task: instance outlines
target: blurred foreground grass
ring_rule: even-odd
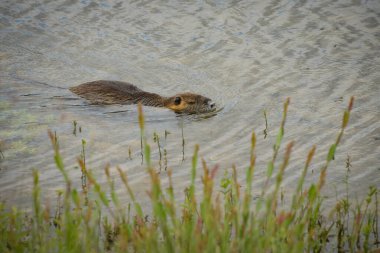
[[[326,180],[328,169],[349,120],[353,102],[352,97],[347,108],[344,112],[341,128],[336,140],[327,152],[326,161],[320,172],[319,180],[306,187],[304,181],[316,150],[315,145],[306,155],[306,161],[290,205],[286,207],[278,207],[281,183],[292,152],[293,142],[287,143],[282,161],[278,161],[278,153],[282,144],[289,100],[285,101],[282,121],[273,150],[272,160],[268,161],[267,176],[260,198],[253,202],[252,189],[252,181],[255,169],[256,135],[252,133],[250,153],[250,164],[246,171],[246,181],[243,189],[237,181],[237,173],[234,167],[231,175],[227,174],[217,183],[214,179],[218,167],[210,168],[202,161],[202,180],[203,194],[202,198],[197,198],[195,181],[198,171],[198,146],[195,147],[191,170],[191,182],[185,191],[184,202],[175,201],[170,169],[168,173],[169,183],[168,189],[163,189],[160,180],[160,176],[150,164],[150,148],[144,135],[144,119],[141,104],[139,108],[139,120],[143,152],[146,162],[146,171],[151,180],[149,193],[152,209],[144,213],[128,182],[128,176],[118,167],[118,172],[131,200],[126,209],[122,206],[115,191],[115,186],[107,167],[105,172],[110,190],[104,190],[86,166],[83,142],[82,158],[78,160],[82,173],[82,189],[74,189],[63,164],[57,136],[49,131],[49,135],[55,152],[54,160],[66,183],[66,189],[58,193],[56,210],[51,210],[51,206],[42,204],[38,171],[34,171],[33,214],[27,214],[0,203],[0,252],[332,252],[366,252],[379,247],[379,232],[378,187],[369,187],[368,196],[355,206],[348,197],[338,201],[327,217],[322,214],[323,200],[321,192]],[[219,183],[223,193],[215,193],[215,187]],[[273,177],[275,184],[272,188],[271,184]]]

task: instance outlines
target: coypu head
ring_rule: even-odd
[[[210,99],[206,97],[197,94],[189,93],[183,93],[167,98],[164,102],[164,106],[176,112],[177,113],[186,113],[190,114],[197,113],[203,113],[208,112],[215,111],[216,109],[215,103]]]

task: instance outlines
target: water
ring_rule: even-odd
[[[316,180],[330,145],[334,142],[341,124],[342,113],[351,95],[355,97],[355,104],[349,126],[329,171],[325,195],[334,199],[345,194],[346,161],[348,156],[352,165],[350,173],[350,197],[364,197],[369,185],[380,186],[380,1],[199,1],[178,3],[174,1],[154,2],[126,1],[37,1],[3,0],[0,4],[1,77],[0,90],[0,138],[1,142],[0,199],[10,204],[29,207],[32,182],[32,169],[39,169],[42,189],[50,201],[54,201],[56,190],[64,188],[63,178],[53,164],[53,153],[47,133],[48,128],[57,133],[65,165],[76,186],[80,187],[80,173],[75,160],[81,155],[81,140],[86,139],[86,158],[88,165],[98,177],[101,183],[106,183],[103,168],[109,164],[123,202],[129,200],[117,176],[115,167],[119,166],[128,173],[131,184],[141,201],[145,202],[149,179],[141,165],[140,138],[136,106],[92,106],[69,92],[69,87],[85,82],[100,79],[128,81],[147,91],[168,95],[186,91],[191,91],[212,98],[222,110],[215,116],[210,118],[188,117],[184,119],[165,109],[144,107],[148,138],[152,148],[152,162],[159,167],[159,152],[153,138],[154,131],[159,135],[162,148],[167,150],[168,168],[172,169],[174,182],[178,197],[188,183],[191,159],[195,144],[200,144],[200,155],[210,166],[219,165],[218,179],[233,165],[237,166],[240,183],[244,185],[245,169],[249,163],[250,136],[254,129],[258,137],[257,164],[254,184],[256,193],[265,178],[266,164],[270,158],[281,118],[282,105],[288,96],[291,100],[284,144],[294,139],[295,145],[289,167],[286,171],[282,190],[289,193],[301,173],[307,152],[315,144],[318,149],[307,181]],[[268,137],[264,138],[265,120],[263,114],[264,109],[268,117]],[[161,160],[161,178],[166,183],[165,163]],[[73,134],[74,119],[83,131]],[[170,132],[165,139],[165,131]]]

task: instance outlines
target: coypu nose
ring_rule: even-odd
[[[209,102],[208,100],[208,106],[212,109],[216,108],[215,107],[215,102],[214,102],[210,100]]]

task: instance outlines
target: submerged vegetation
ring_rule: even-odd
[[[201,175],[203,191],[202,197],[197,195],[195,180],[198,175],[198,145],[193,154],[189,185],[186,189],[181,204],[175,199],[170,168],[166,169],[170,186],[164,189],[160,180],[161,162],[159,168],[153,168],[150,159],[151,150],[144,134],[144,119],[141,106],[139,106],[139,118],[142,153],[146,162],[146,171],[150,178],[150,189],[148,193],[152,209],[145,213],[129,184],[127,174],[118,167],[118,172],[131,201],[124,208],[115,191],[116,186],[110,175],[110,167],[105,169],[108,185],[107,190],[98,182],[86,165],[85,154],[85,141],[82,142],[82,154],[78,162],[82,172],[82,189],[75,189],[64,167],[60,153],[58,137],[53,133],[49,132],[55,155],[54,160],[66,183],[66,188],[58,193],[56,209],[51,211],[51,206],[42,204],[38,171],[34,171],[33,213],[27,214],[0,203],[0,252],[166,252],[324,252],[328,251],[349,252],[366,252],[379,247],[379,219],[378,188],[370,186],[367,197],[355,206],[348,197],[337,201],[328,216],[321,212],[324,202],[321,192],[326,180],[328,170],[349,120],[353,102],[353,97],[344,113],[341,128],[336,140],[328,150],[325,163],[320,170],[319,180],[307,186],[304,182],[316,150],[314,145],[306,155],[305,164],[289,205],[280,207],[278,203],[282,197],[281,184],[292,153],[293,142],[286,144],[284,157],[279,161],[278,155],[282,145],[289,100],[285,101],[282,121],[273,150],[273,156],[268,163],[266,179],[259,198],[254,200],[252,194],[252,182],[255,170],[256,152],[256,135],[252,133],[250,152],[250,162],[246,172],[245,182],[238,182],[236,169],[232,168],[232,174],[226,173],[219,183],[214,179],[219,166],[210,168],[203,160]],[[154,140],[157,144],[160,156],[166,157],[166,150],[160,150],[159,137],[155,133]],[[350,158],[347,157],[347,171],[350,167]],[[215,190],[218,183],[221,191]],[[348,174],[346,180],[348,188]]]

